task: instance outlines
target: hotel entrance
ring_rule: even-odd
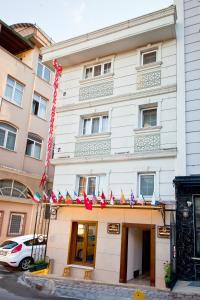
[[[120,283],[132,283],[138,285],[155,286],[155,225],[144,224],[140,224],[124,223],[122,226],[121,254],[120,271]]]

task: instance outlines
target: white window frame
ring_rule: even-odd
[[[113,62],[112,60],[107,60],[109,61],[105,61],[97,63],[92,65],[88,65],[84,67],[83,78],[83,80],[88,80],[98,78],[101,76],[106,76],[112,74]],[[94,68],[99,65],[101,65],[101,74],[97,76],[94,76]],[[104,65],[110,63],[111,65],[110,72],[104,74]],[[88,68],[92,68],[92,76],[88,78],[86,78],[86,69],[90,69]]]
[[[148,51],[141,51],[141,65],[143,66],[147,66],[153,63],[156,63],[158,60],[158,49],[153,49]],[[153,52],[156,52],[156,60],[157,61],[153,62],[147,64],[144,64],[144,55],[151,53]]]
[[[158,126],[158,108],[156,105],[155,107],[143,108],[140,109],[140,128],[142,129],[149,128],[153,128]],[[143,124],[144,116],[143,118],[143,113],[144,111],[148,111],[149,110],[156,110],[156,125],[154,126],[144,127]]]
[[[154,180],[154,189],[153,193],[155,193],[155,188],[156,180],[155,182],[156,176],[156,174],[152,172],[150,173],[146,172],[148,173],[139,173],[138,176],[138,180],[139,178],[138,183],[138,197],[141,193],[141,178],[142,176],[146,176],[150,175],[148,176],[153,176]],[[151,195],[142,195],[146,198],[150,198],[153,196]]]
[[[38,113],[37,115],[33,113],[33,110],[32,113],[33,115],[38,117],[44,120],[46,120],[47,112],[47,106],[48,100],[43,97],[37,93],[35,92],[34,91],[32,102],[32,109],[33,107],[33,101],[36,100],[34,97],[35,94],[38,98],[39,96],[39,104]],[[40,106],[42,101],[45,101],[46,105],[45,116],[44,118],[39,114],[40,110]]]
[[[96,178],[95,195],[95,196],[99,197],[101,195],[102,191],[102,190],[99,190],[100,186],[99,186],[101,181],[101,177],[105,179],[104,180],[102,188],[104,192],[105,193],[107,191],[106,184],[108,184],[106,180],[106,174],[105,174],[101,174],[96,175],[98,174],[91,175],[93,174],[88,175],[82,174],[77,175],[76,184],[77,184],[76,187],[77,193],[79,193],[79,189],[80,179],[82,177],[86,178],[86,182],[85,191],[87,195],[88,184],[89,177],[90,178],[94,177]],[[89,195],[88,193],[88,196],[92,197],[94,195]]]
[[[109,118],[108,114],[104,114],[104,115],[91,116],[87,117],[82,117],[81,134],[82,136],[95,135],[104,133],[108,133],[109,131]],[[96,133],[92,133],[92,120],[97,118],[101,119],[99,121],[99,131]],[[84,128],[84,120],[90,120],[90,129],[88,134],[84,134],[83,132]],[[107,131],[102,131],[103,125],[103,117],[107,117],[108,119],[108,126]]]
[[[23,234],[25,229],[26,213],[18,212],[10,212],[10,217],[9,222],[7,235],[10,236],[19,236]],[[11,227],[12,217],[13,215],[17,215],[21,216],[20,227],[20,229],[18,233],[11,233],[10,231]]]
[[[22,106],[23,97],[24,93],[24,89],[25,85],[15,79],[9,75],[7,77],[5,90],[4,94],[4,98],[8,101],[20,107]],[[14,97],[16,86],[16,84],[18,84],[22,86],[22,96],[20,104],[19,103],[15,101]],[[14,85],[13,87],[12,94],[11,98],[9,98],[6,96],[6,92],[8,79],[9,78],[14,81]]]
[[[49,83],[51,80],[51,70],[42,63],[42,59],[39,55],[38,59],[37,70],[37,76],[41,78],[47,82]],[[46,80],[44,76],[45,70],[45,69],[49,70],[50,74],[49,80]],[[42,67],[42,76],[38,75],[38,67],[39,63]]]
[[[0,122],[0,128],[5,131],[4,145],[2,147],[0,144],[0,148],[2,148],[6,149],[10,151],[15,151],[16,147],[17,130],[15,127],[9,124],[2,122]],[[9,131],[10,132],[15,134],[15,141],[14,148],[13,150],[6,147],[8,135]],[[16,130],[15,132],[8,129],[3,128],[2,126],[1,128],[1,124],[3,124],[8,125],[12,127]]]
[[[27,137],[27,141],[29,140],[33,142],[34,142],[33,145],[32,149],[31,150],[31,155],[25,154],[26,156],[39,160],[41,159],[42,147],[42,139],[38,137],[38,139],[41,139],[41,142],[39,142],[35,140],[32,138]],[[35,144],[37,143],[41,145],[40,152],[40,157],[38,158],[33,155],[35,151]],[[27,147],[27,142],[26,144]]]

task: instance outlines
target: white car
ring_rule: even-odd
[[[46,237],[42,235],[35,235],[35,239],[33,235],[24,235],[26,236],[21,236],[10,239],[5,241],[1,244],[0,245],[0,264],[9,266],[14,267],[19,267],[22,271],[28,270],[29,266],[36,261],[38,261],[42,259],[45,255],[45,251]]]

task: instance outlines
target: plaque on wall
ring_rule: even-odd
[[[158,229],[157,234],[159,238],[170,238],[170,226],[158,226]]]
[[[120,223],[108,223],[107,226],[107,233],[110,234],[120,234]]]
[[[53,220],[57,220],[57,209],[53,207],[50,209],[50,219]]]

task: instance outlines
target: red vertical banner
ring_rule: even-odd
[[[53,60],[53,64],[55,68],[55,74],[54,85],[53,83],[54,88],[53,99],[51,112],[49,126],[49,132],[48,137],[47,150],[45,164],[45,168],[43,173],[41,177],[40,184],[41,187],[44,187],[46,183],[47,179],[47,170],[50,163],[51,156],[52,152],[53,144],[53,138],[55,123],[56,106],[57,102],[58,86],[59,75],[60,77],[62,73],[62,66],[59,65],[56,60]]]

